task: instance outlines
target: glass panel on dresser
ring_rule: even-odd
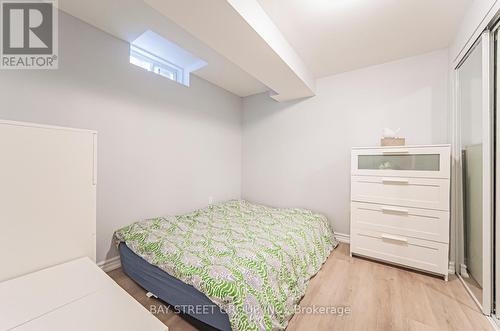
[[[396,170],[419,171],[440,171],[440,154],[398,154],[396,155],[358,155],[358,169],[371,170]]]

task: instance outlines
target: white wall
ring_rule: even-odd
[[[315,97],[295,102],[277,103],[264,94],[243,98],[243,169],[242,196],[246,199],[271,205],[302,207],[313,209],[326,215],[337,232],[349,234],[350,186],[350,147],[378,145],[382,127],[401,128],[401,132],[407,139],[408,144],[448,143],[448,50],[443,50],[419,56],[320,79],[316,83],[317,93]]]
[[[93,129],[99,131],[98,152],[97,261],[117,255],[111,242],[113,231],[134,221],[144,218],[184,212],[207,205],[209,196],[214,196],[216,200],[239,198],[241,191],[241,99],[197,77],[193,77],[188,88],[128,64],[128,44],[98,30],[62,12],[60,18],[60,69],[52,71],[1,71],[0,76],[0,118],[6,119]]]

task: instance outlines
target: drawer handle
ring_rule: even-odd
[[[407,150],[399,149],[396,149],[392,150],[386,150],[382,151],[382,154],[386,155],[403,154],[407,154],[410,152]]]
[[[401,178],[382,178],[382,183],[385,184],[409,184],[409,179]]]
[[[396,241],[404,243],[408,243],[408,239],[403,237],[397,236],[386,234],[382,234],[381,237],[382,239],[393,240],[391,241]]]
[[[381,211],[384,213],[394,213],[405,214],[409,214],[409,211],[406,209],[399,208],[387,207],[381,207]]]

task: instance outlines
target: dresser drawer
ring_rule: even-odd
[[[352,227],[376,231],[384,232],[392,234],[435,241],[445,243],[449,243],[449,212],[445,211],[414,208],[355,202],[351,202],[351,221]]]
[[[383,176],[394,176],[399,177],[403,176],[414,177],[439,178],[450,178],[450,146],[446,145],[441,146],[423,147],[400,146],[394,147],[364,148],[356,148],[352,150],[351,159],[351,174],[356,175]]]
[[[429,241],[402,236],[398,236],[377,231],[372,231],[352,228],[351,239],[351,251],[352,253],[403,265],[444,275],[448,274],[448,245],[446,244]]]
[[[449,180],[445,179],[384,177],[372,176],[352,176],[351,187],[351,201],[364,202],[410,207],[431,209],[449,211]]]

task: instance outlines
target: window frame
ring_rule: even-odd
[[[130,52],[129,59],[130,63],[139,67],[143,69],[149,71],[166,78],[184,85],[184,70],[180,67],[145,50],[134,45],[130,45]],[[131,58],[135,58],[141,61],[149,63],[151,68],[148,70],[148,69],[134,63],[132,63]],[[160,71],[165,71],[165,73],[161,73]],[[166,74],[170,72],[170,75]]]

